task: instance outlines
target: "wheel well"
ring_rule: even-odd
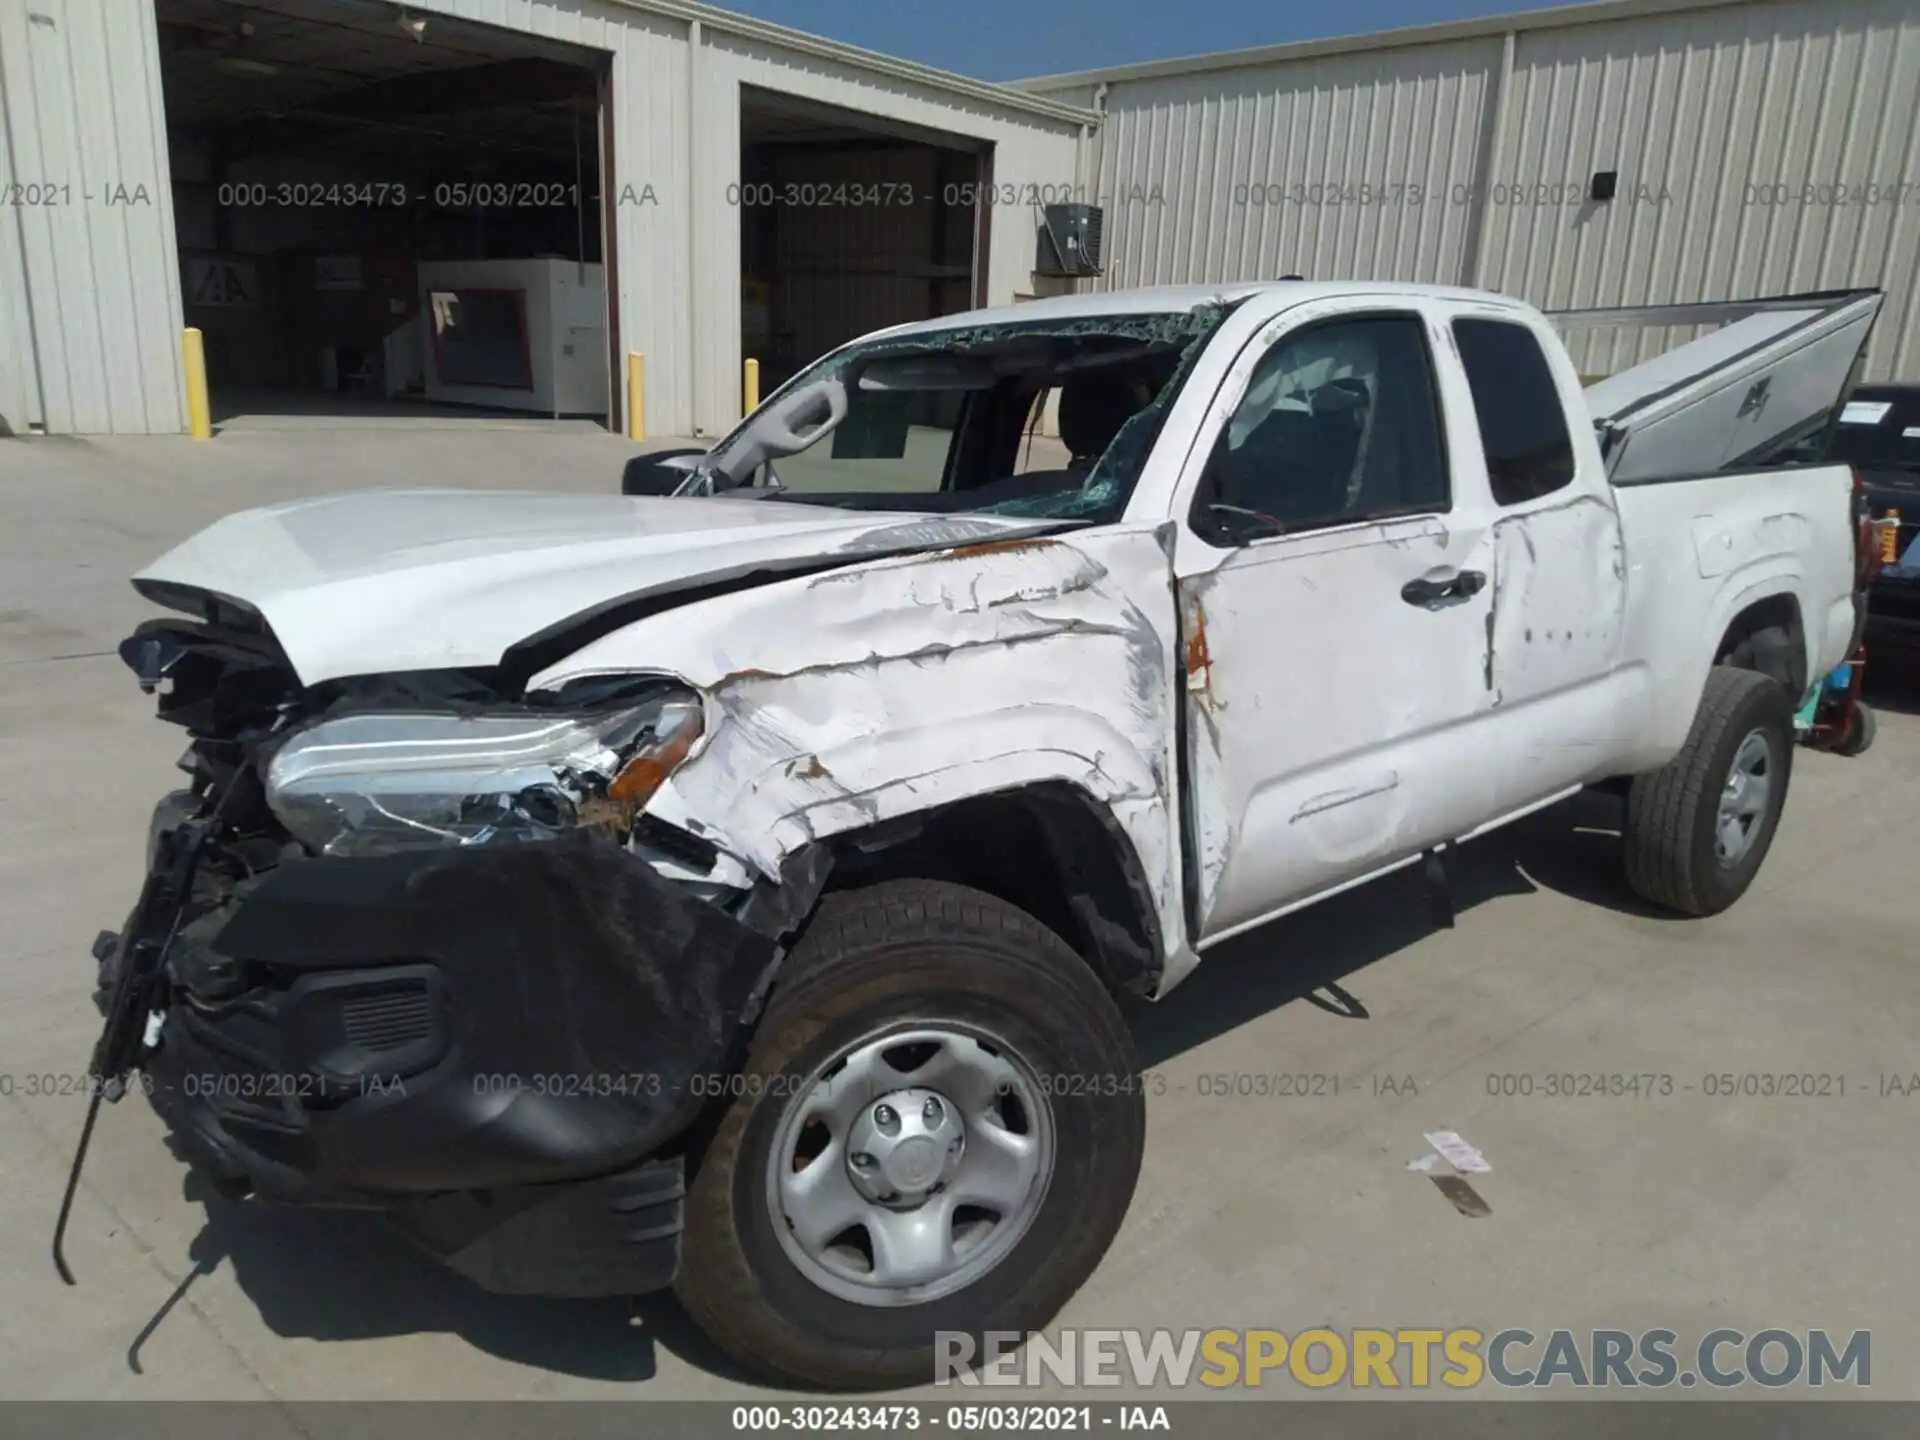
[[[1158,982],[1162,953],[1158,916],[1136,852],[1107,810],[1071,784],[1052,782],[965,800],[834,840],[837,856],[827,890],[845,890],[894,879],[936,879],[967,885],[1019,907],[1063,937],[1113,992],[1147,993]]]
[[[1796,599],[1788,593],[1758,601],[1735,616],[1716,651],[1714,664],[1730,664],[1767,675],[1779,682],[1796,702],[1806,693],[1809,682],[1804,626]]]

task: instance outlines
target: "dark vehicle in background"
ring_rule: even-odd
[[[1920,656],[1920,384],[1878,384],[1858,386],[1837,417],[1816,459],[1853,466],[1865,485],[1870,511],[1875,520],[1898,514],[1897,544],[1870,589],[1867,640],[1869,654],[1884,658],[1895,654],[1903,661]]]

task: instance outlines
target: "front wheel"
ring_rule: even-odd
[[[980,1355],[984,1331],[1030,1331],[1047,1323],[1100,1262],[1126,1213],[1142,1160],[1145,1107],[1130,1035],[1115,1003],[1080,957],[1030,915],[980,892],[938,882],[898,881],[827,897],[790,960],[690,1190],[679,1297],[700,1326],[741,1363],[782,1380],[831,1389],[881,1389],[933,1380],[943,1341],[947,1356]]]
[[[1643,898],[1685,914],[1704,917],[1727,909],[1748,890],[1769,849],[1786,799],[1795,745],[1791,699],[1777,681],[1758,672],[1723,666],[1712,669],[1686,746],[1662,770],[1634,778],[1629,792],[1625,836],[1627,880]]]

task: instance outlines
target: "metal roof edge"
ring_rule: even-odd
[[[1253,67],[1339,54],[1402,48],[1639,17],[1758,4],[1765,0],[1597,0],[1593,3],[1571,4],[1457,21],[1447,21],[1362,34],[1289,42],[1008,81],[1010,86],[1038,93],[1111,83]]]
[[[819,36],[691,0],[614,0],[614,4],[690,23],[698,21],[705,29],[763,42],[950,93],[1018,113],[1037,116],[1072,125],[1098,125],[1098,113],[1006,84],[984,81]]]

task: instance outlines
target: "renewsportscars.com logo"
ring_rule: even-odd
[[[1516,1327],[1488,1334],[1475,1329],[1314,1328],[1290,1335],[1277,1330],[1063,1330],[1055,1336],[993,1331],[982,1338],[954,1331],[936,1334],[936,1384],[970,1386],[1128,1386],[1141,1388],[1302,1386],[1308,1388],[1506,1388],[1715,1388],[1847,1385],[1863,1389],[1871,1384],[1871,1333],[1854,1330],[1841,1342],[1824,1330],[1714,1330],[1687,1346],[1673,1330],[1554,1330],[1541,1335]]]

